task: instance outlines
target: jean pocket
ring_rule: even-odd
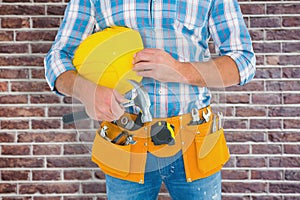
[[[197,156],[197,161],[198,169],[203,173],[209,173],[209,171],[212,171],[223,166],[228,160],[230,156],[226,141],[224,134],[224,130],[222,128],[217,131],[213,133],[208,134],[204,136],[198,135],[195,136],[195,141]]]

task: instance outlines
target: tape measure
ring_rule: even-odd
[[[175,133],[174,131],[175,127],[171,124],[165,121],[161,121],[157,122],[151,126],[151,133],[150,131],[151,136],[151,140],[154,144],[155,145],[160,145],[164,144],[173,145],[175,144]]]

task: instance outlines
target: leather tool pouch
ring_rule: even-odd
[[[191,177],[192,180],[197,180],[195,179],[206,177],[220,170],[222,167],[228,160],[230,156],[229,152],[224,135],[224,130],[222,128],[213,133],[210,132],[212,124],[211,119],[210,122],[204,124],[191,126],[184,126],[181,132],[182,139],[184,140],[183,150],[183,154],[187,176]]]
[[[124,146],[115,144],[106,140],[102,137],[101,137],[99,132],[101,128],[97,131],[95,138],[92,150],[92,159],[100,166],[103,171],[105,171],[120,175],[121,176],[126,176],[130,172],[130,168],[131,146],[133,145],[128,145]],[[104,124],[108,127],[108,133],[114,133],[117,137],[117,134],[121,132],[121,130],[118,126],[111,123],[105,123],[101,125],[103,128]],[[109,135],[108,136],[113,138],[115,136]]]

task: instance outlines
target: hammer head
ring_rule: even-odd
[[[152,121],[152,116],[150,112],[150,107],[151,105],[150,98],[147,92],[143,86],[139,83],[134,80],[127,80],[134,86],[134,90],[136,91],[136,96],[134,99],[134,104],[140,108],[142,113],[141,121],[143,122],[143,123]]]

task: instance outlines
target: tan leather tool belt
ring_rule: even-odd
[[[214,132],[212,126],[214,121],[218,119],[212,112],[208,122],[197,125],[189,125],[193,119],[191,113],[174,117],[153,119],[153,121],[145,124],[137,130],[133,131],[129,131],[111,122],[102,122],[100,129],[97,132],[94,141],[92,152],[92,160],[101,168],[103,172],[114,177],[143,184],[147,154],[149,152],[159,157],[167,157],[172,156],[182,150],[187,183],[213,174],[220,170],[230,157],[224,134],[223,128],[218,127]],[[174,127],[175,143],[172,145],[165,144],[161,145],[154,145],[151,140],[150,133],[151,126],[155,123],[160,121],[166,121]],[[122,145],[118,145],[111,142],[102,137],[100,132],[105,125],[107,128],[107,137],[114,138],[119,135],[121,131],[128,131],[136,142],[135,144]],[[203,118],[202,114],[211,108],[209,106],[198,111],[200,118]]]

